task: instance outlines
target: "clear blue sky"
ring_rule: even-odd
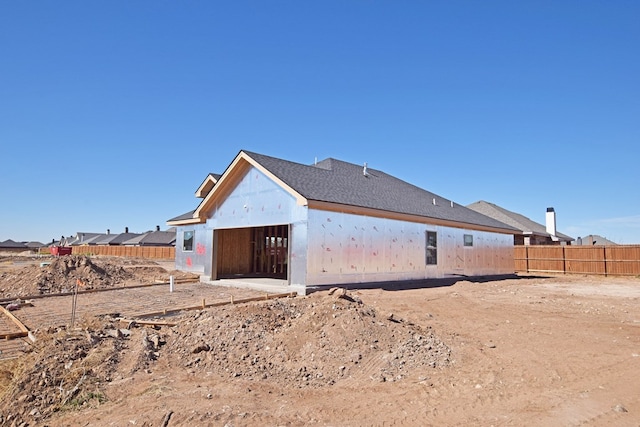
[[[332,157],[382,170],[463,205],[484,199],[544,224],[546,207],[556,208],[558,230],[573,237],[598,234],[620,243],[640,243],[640,23],[639,0],[590,1],[246,1],[0,1],[0,239],[48,241],[80,232],[146,231],[196,207],[194,192],[209,172],[223,172],[241,148],[306,164]]]

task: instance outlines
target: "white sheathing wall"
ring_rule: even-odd
[[[176,269],[196,273],[204,273],[206,264],[211,261],[211,241],[205,228],[205,224],[195,224],[197,225],[179,226],[176,230],[176,240],[175,251]],[[193,244],[191,250],[184,251],[184,236],[185,232],[192,232],[194,237]]]
[[[305,217],[306,213],[306,207],[296,205],[296,199],[288,193],[260,171],[252,167],[246,173],[232,192],[213,209],[207,222],[207,228],[212,229],[237,228],[284,224],[289,224]]]
[[[316,210],[309,210],[306,286],[337,284],[440,278],[456,275],[488,275],[513,273],[513,235],[474,231],[387,219]],[[426,231],[436,231],[438,236],[438,265],[426,265]],[[464,234],[473,235],[473,247],[464,247]]]
[[[232,192],[213,209],[206,223],[206,232],[208,240],[208,248],[212,253],[213,243],[213,234],[215,229],[254,227],[290,224],[289,249],[290,253],[289,264],[289,284],[294,290],[304,289],[304,282],[306,275],[306,223],[307,207],[296,204],[296,199],[259,170],[252,167],[241,179]],[[213,256],[209,256],[206,262],[205,269],[206,275],[211,276]]]

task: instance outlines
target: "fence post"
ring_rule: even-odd
[[[604,272],[605,278],[607,275],[607,263],[606,250],[606,246],[603,246],[603,258],[604,268]]]
[[[566,264],[566,250],[564,245],[562,245],[562,251],[563,269],[563,274],[567,275]]]

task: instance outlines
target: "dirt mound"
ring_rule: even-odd
[[[140,284],[153,283],[159,281],[168,281],[171,274],[177,279],[198,279],[197,275],[191,273],[168,271],[153,261],[134,258],[125,259],[106,257],[90,257],[83,255],[70,255],[58,257],[38,258],[31,259],[23,257],[16,260],[25,265],[17,269],[9,269],[0,272],[0,298],[12,298],[73,291],[79,280],[83,284],[78,290],[86,290]],[[4,262],[15,261],[4,259]]]
[[[61,410],[69,410],[101,403],[105,400],[103,386],[110,381],[112,375],[118,367],[120,353],[125,346],[127,334],[118,329],[113,319],[102,320],[94,319],[84,322],[82,329],[66,330],[62,328],[38,332],[36,341],[31,347],[28,355],[16,362],[2,364],[0,370],[1,376],[6,380],[0,407],[0,425],[20,425],[45,419],[55,412]]]
[[[135,323],[124,325],[114,317],[83,319],[80,328],[69,331],[62,328],[38,332],[31,353],[21,360],[21,369],[0,368],[0,374],[8,385],[0,404],[0,424],[18,425],[22,422],[42,422],[58,411],[93,408],[108,400],[109,385],[130,377],[139,371],[151,372],[162,357],[171,371],[182,370],[204,375],[215,374],[230,381],[266,380],[280,388],[324,388],[340,382],[357,381],[377,382],[398,381],[417,372],[450,364],[451,350],[431,331],[389,315],[382,316],[357,298],[340,291],[336,293],[321,292],[307,297],[272,300],[213,308],[172,318],[177,324],[171,327],[136,327]]]
[[[133,278],[133,274],[127,271],[121,266],[106,263],[101,266],[96,265],[89,257],[81,255],[73,255],[56,258],[49,264],[38,278],[37,285],[41,294],[63,292],[72,290],[77,281],[80,281],[82,290],[109,287],[122,283],[127,279]]]
[[[176,361],[186,368],[216,373],[225,377],[275,382],[283,387],[319,387],[330,386],[341,381],[365,378],[380,381],[398,381],[419,369],[445,366],[450,363],[451,350],[428,329],[424,329],[390,315],[382,316],[358,299],[340,291],[331,295],[326,292],[317,293],[302,299],[282,299],[242,306],[229,306],[194,314],[172,329],[173,335],[168,341],[167,351],[178,357]]]

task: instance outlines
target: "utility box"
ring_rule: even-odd
[[[72,251],[72,247],[64,247],[54,246],[50,248],[50,253],[55,256],[71,255]]]

